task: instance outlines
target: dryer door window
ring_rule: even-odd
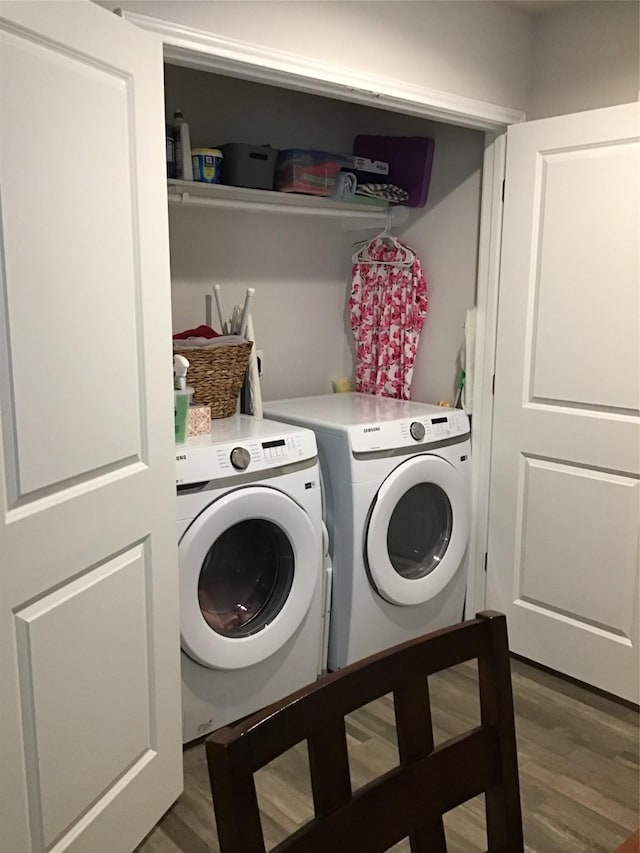
[[[198,599],[203,618],[213,630],[226,637],[246,637],[257,633],[270,624],[284,606],[291,589],[294,573],[294,553],[290,540],[279,526],[263,519],[249,519],[238,523],[223,532],[210,548],[204,561],[198,583]]]
[[[413,580],[425,577],[439,566],[449,545],[453,524],[453,515],[450,501],[445,491],[439,486],[429,482],[412,486],[399,500],[391,515],[387,532],[387,551],[393,568],[404,578]]]
[[[181,538],[178,548],[179,561],[181,640],[183,651],[200,664],[216,669],[241,669],[263,661],[287,643],[307,616],[323,565],[321,532],[304,509],[282,492],[272,488],[255,486],[237,489],[215,500],[198,515]]]
[[[399,605],[411,605],[425,603],[443,590],[460,568],[469,537],[469,499],[466,472],[457,469],[445,459],[425,453],[404,462],[391,472],[380,488],[370,512],[365,541],[365,559],[371,583],[380,595],[391,603]]]

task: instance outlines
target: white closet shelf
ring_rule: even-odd
[[[400,211],[406,212],[406,208],[389,207],[385,205],[376,205],[340,202],[330,198],[228,186],[220,184],[208,184],[199,182],[179,180],[168,180],[168,203],[264,213],[274,213],[294,215],[305,215],[360,220],[374,220],[383,221],[389,209],[397,211],[394,220],[398,218]]]

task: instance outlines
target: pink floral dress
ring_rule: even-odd
[[[428,309],[427,286],[417,254],[411,266],[399,265],[405,255],[402,248],[387,246],[381,239],[369,245],[368,252],[373,262],[358,262],[353,265],[351,294],[349,301],[351,325],[356,343],[356,391],[405,400],[411,399],[411,382],[419,337]]]

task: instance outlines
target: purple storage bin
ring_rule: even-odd
[[[435,143],[433,138],[366,135],[358,135],[354,142],[354,155],[389,162],[389,177],[374,176],[371,181],[394,184],[404,189],[410,194],[405,206],[422,207],[426,204],[432,168]]]

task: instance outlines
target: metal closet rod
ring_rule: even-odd
[[[288,215],[295,214],[342,218],[386,220],[387,216],[387,209],[378,211],[366,210],[341,209],[337,207],[317,207],[298,205],[272,204],[250,201],[215,198],[208,198],[180,193],[169,193],[168,198],[170,203],[186,204],[192,206],[213,207],[264,213],[272,213]],[[393,220],[393,212],[390,216]]]

